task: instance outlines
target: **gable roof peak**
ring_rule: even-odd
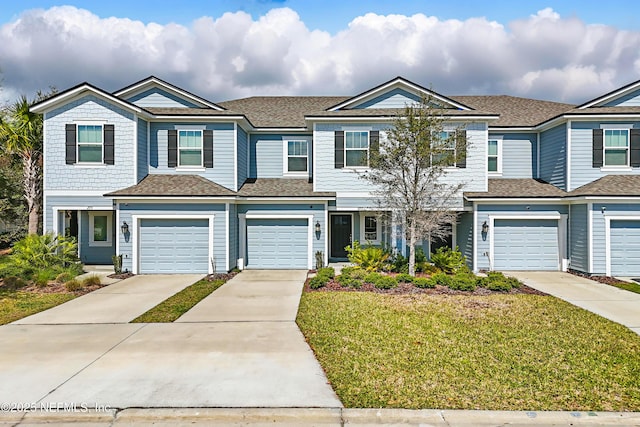
[[[578,109],[585,109],[590,107],[599,106],[603,106],[606,102],[612,101],[640,88],[640,79],[630,83],[607,93],[598,97],[588,101],[576,107]]]

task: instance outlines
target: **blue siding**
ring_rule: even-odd
[[[46,232],[53,231],[54,227],[53,209],[56,208],[72,207],[81,208],[91,208],[95,210],[100,210],[104,208],[107,210],[111,210],[113,206],[111,199],[99,196],[44,196],[44,202],[43,211],[45,215],[44,222],[44,231]],[[58,219],[58,228],[59,232],[62,232],[64,227],[59,218]]]
[[[168,174],[183,173],[178,169],[168,167],[168,130],[178,128],[182,126],[201,129],[214,130],[213,142],[214,146],[214,167],[201,171],[197,171],[186,169],[184,173],[199,175],[228,188],[234,190],[236,185],[234,178],[235,157],[234,150],[234,125],[230,123],[204,125],[196,123],[185,124],[163,123],[151,123],[150,150],[150,174]]]
[[[252,134],[250,138],[250,171],[249,173],[251,178],[281,178],[283,175],[283,136],[276,134]]]
[[[540,178],[566,191],[566,125],[564,124],[545,131],[540,134]]]
[[[181,107],[190,108],[197,108],[199,106],[187,100],[170,93],[159,88],[151,88],[126,99],[130,102],[141,107],[179,108]]]
[[[225,204],[187,203],[129,203],[120,205],[120,223],[125,221],[131,225],[133,224],[132,215],[196,215],[214,215],[214,235],[213,239],[214,253],[214,258],[217,272],[225,272],[225,265],[227,241],[225,214]],[[137,244],[137,237],[132,235],[126,240],[122,233],[118,233],[120,254],[123,254],[123,268],[132,271],[133,267],[132,262],[133,248],[132,244]]]
[[[477,264],[474,269],[490,269],[489,258],[485,254],[490,252],[490,238],[487,236],[486,240],[481,237],[480,231],[484,222],[490,223],[489,218],[490,215],[508,214],[520,217],[525,217],[532,214],[568,214],[568,205],[549,204],[539,205],[533,204],[501,205],[479,204],[477,207],[477,222],[475,226],[478,231],[477,247],[475,250],[477,257]]]
[[[606,274],[606,247],[605,236],[606,232],[605,227],[605,216],[619,215],[640,216],[640,204],[624,204],[602,203],[594,203],[592,216],[593,264],[593,274],[598,274],[602,275]],[[602,206],[606,207],[605,213],[602,212]]]
[[[537,134],[490,134],[489,139],[501,136],[502,144],[502,178],[534,178],[537,174]]]
[[[369,109],[373,108],[377,109],[392,108],[404,108],[405,106],[412,105],[416,103],[420,103],[421,99],[420,96],[399,88],[397,88],[392,90],[360,104],[352,108],[355,109]]]
[[[82,211],[80,214],[80,232],[79,251],[81,261],[85,264],[112,264],[112,257],[115,253],[115,242],[117,229],[114,224],[115,220],[115,213],[112,217],[112,238],[110,246],[89,246],[89,235],[90,231],[89,222],[89,216],[87,211]]]
[[[576,270],[589,273],[588,250],[589,250],[588,221],[588,212],[587,205],[570,205],[569,228],[569,243],[568,241],[570,264],[570,268]]]
[[[137,150],[137,180],[139,181],[143,179],[149,172],[148,146],[148,139],[147,141],[148,133],[148,123],[142,119],[138,119],[137,128],[138,135]]]
[[[464,212],[458,217],[457,232],[457,240],[455,244],[457,245],[461,253],[465,256],[468,266],[472,269],[473,257],[473,213]]]
[[[135,184],[137,174],[134,163],[134,151],[136,147],[134,115],[104,100],[93,95],[87,95],[49,112],[45,116],[46,124],[45,129],[44,142],[45,175],[44,188],[48,190],[85,190],[90,191],[101,190],[107,192],[130,186]],[[115,164],[93,166],[67,165],[65,159],[65,125],[79,120],[96,120],[97,122],[113,124],[115,131]]]
[[[315,156],[314,186],[316,191],[355,192],[368,193],[373,190],[370,183],[365,180],[359,178],[359,173],[350,168],[335,169],[334,138],[336,130],[376,130],[381,131],[381,139],[386,138],[386,131],[391,124],[377,124],[347,125],[337,124],[317,124],[314,132]],[[466,127],[469,146],[467,156],[467,168],[449,169],[443,180],[448,183],[453,184],[465,183],[464,191],[487,191],[486,148],[486,123],[468,123]],[[458,207],[462,207],[462,193],[456,204]]]
[[[248,142],[248,135],[241,127],[237,126],[237,186],[237,190],[241,187],[247,178],[248,176],[249,159],[248,158],[249,153]]]
[[[637,89],[623,96],[604,104],[604,106],[619,106],[623,107],[636,106],[640,106],[640,89]]]
[[[572,122],[571,127],[571,190],[589,183],[606,175],[613,173],[617,175],[628,174],[640,174],[640,168],[631,168],[627,170],[616,169],[615,172],[603,170],[599,167],[592,167],[592,139],[593,129],[599,129],[602,124],[614,124],[610,122]],[[624,121],[625,124],[633,124],[633,128],[640,128],[640,122]]]

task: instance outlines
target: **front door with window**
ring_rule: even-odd
[[[347,254],[345,247],[352,244],[352,215],[341,214],[339,215],[331,215],[331,252],[330,256],[333,258],[346,258]]]

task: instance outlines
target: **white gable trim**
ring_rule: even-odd
[[[58,106],[79,98],[86,95],[86,93],[90,93],[106,101],[117,105],[126,110],[141,114],[145,111],[137,106],[126,101],[124,101],[108,93],[94,87],[88,84],[83,84],[68,91],[52,97],[40,103],[36,104],[30,108],[31,112],[40,113],[48,111]]]
[[[212,108],[218,111],[223,111],[223,108],[215,104],[172,85],[153,76],[118,91],[114,93],[115,96],[120,97],[130,97],[142,92],[150,88],[157,87],[162,89],[172,94],[194,103],[199,106]]]
[[[329,109],[328,111],[337,111],[346,108],[353,107],[376,97],[390,90],[397,88],[403,88],[410,92],[418,94],[422,96],[427,95],[453,107],[464,110],[471,110],[470,108],[444,96],[415,84],[402,78],[399,77],[384,84],[347,100]]]
[[[599,106],[619,98],[623,96],[640,88],[640,80],[635,82],[604,95],[598,98],[592,100],[588,102],[577,107],[579,109],[584,109],[595,106]]]

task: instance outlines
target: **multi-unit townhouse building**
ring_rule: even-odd
[[[359,177],[368,166],[368,152],[383,141],[394,118],[408,104],[417,102],[428,93],[442,110],[446,130],[466,132],[466,159],[447,169],[445,180],[465,185],[453,208],[460,213],[447,244],[459,246],[473,270],[575,270],[594,274],[627,276],[640,274],[640,80],[578,106],[509,96],[445,96],[399,77],[354,96],[260,96],[214,103],[152,76],[112,93],[84,82],[31,107],[44,115],[44,230],[77,236],[81,261],[90,264],[110,264],[115,253],[123,255],[123,268],[137,274],[227,271],[233,268],[313,268],[319,251],[325,263],[346,258],[345,246],[355,240],[407,251],[400,224],[384,224],[369,183]],[[424,241],[426,253],[439,242]]]

